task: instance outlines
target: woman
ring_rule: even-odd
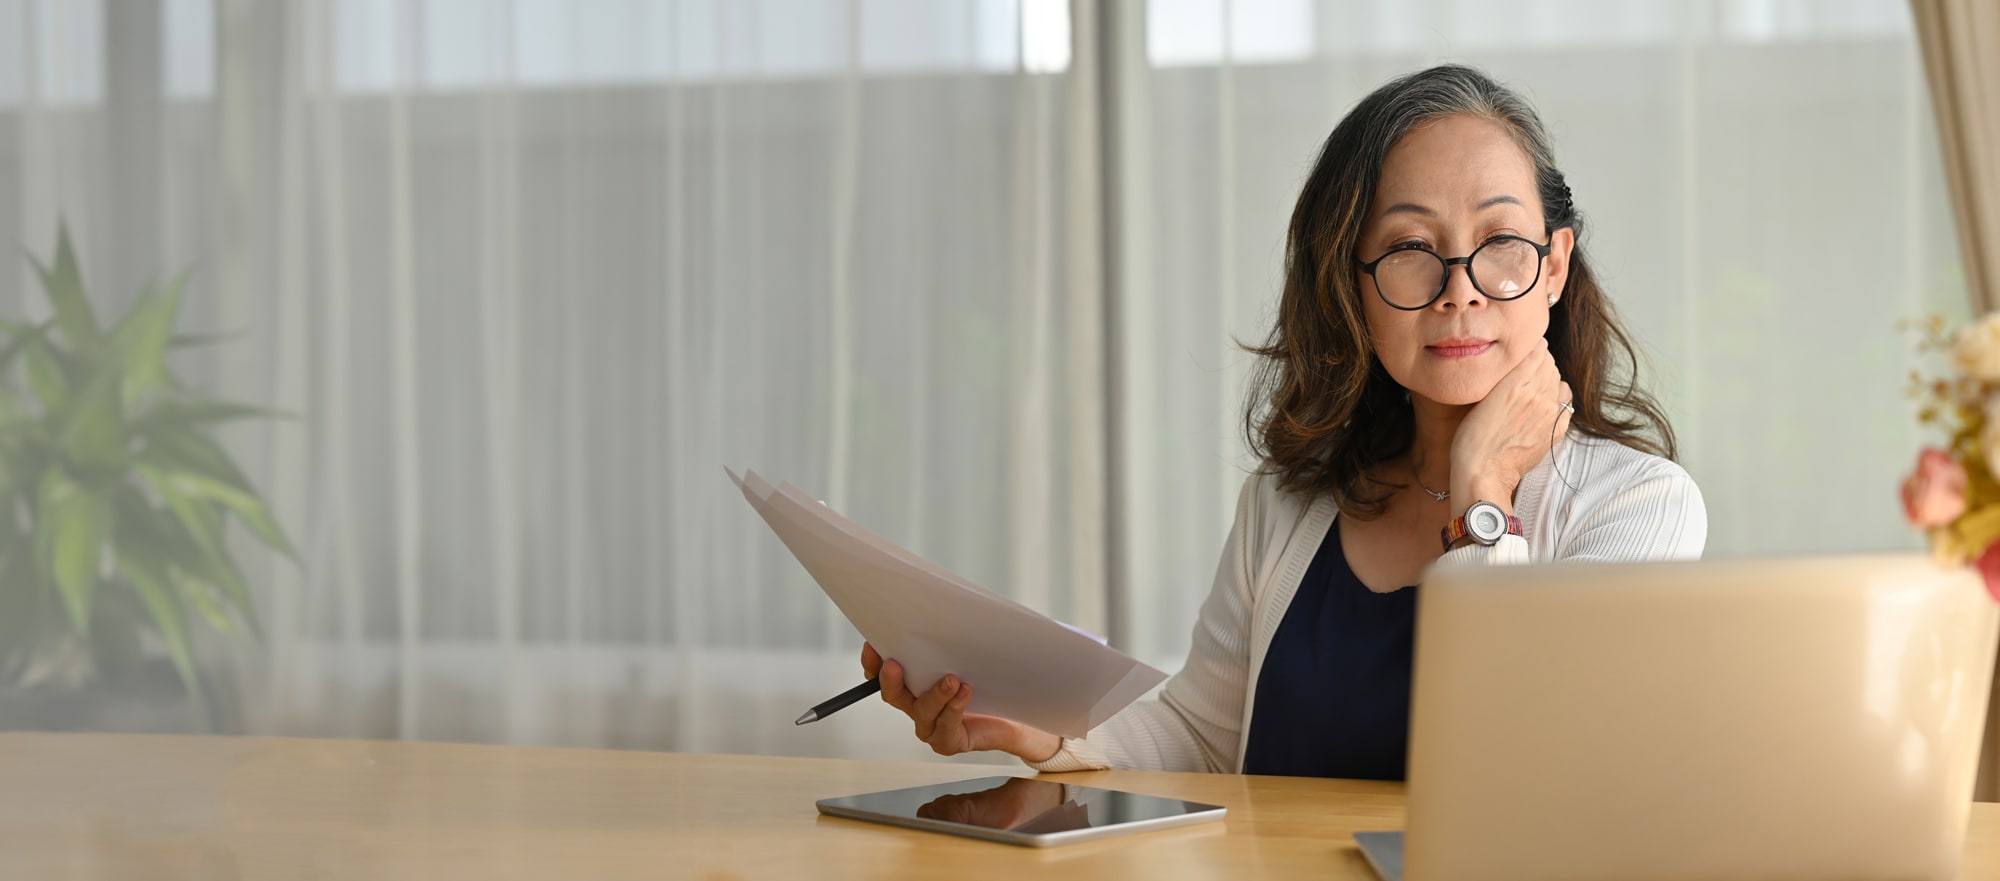
[[[1471,68],[1443,65],[1390,82],[1364,99],[1330,134],[1297,202],[1290,226],[1284,291],[1246,419],[1251,444],[1265,465],[1245,483],[1212,592],[1201,609],[1189,660],[1157,699],[1133,705],[1076,741],[1006,720],[963,713],[974,687],[949,675],[919,696],[905,687],[900,666],[863,646],[863,668],[938,754],[999,748],[1049,772],[1103,767],[1403,779],[1416,585],[1426,567],[1578,560],[1698,558],[1705,541],[1705,508],[1692,479],[1672,461],[1674,438],[1657,404],[1634,384],[1632,345],[1584,260],[1577,214],[1539,118],[1522,99]]]

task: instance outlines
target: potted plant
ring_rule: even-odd
[[[231,520],[240,523],[265,544],[296,561],[290,542],[244,474],[211,434],[226,420],[277,415],[273,411],[210,399],[184,386],[167,364],[171,350],[214,342],[216,338],[174,336],[186,275],[147,290],[128,312],[108,327],[98,324],[65,227],[52,266],[34,261],[54,316],[41,324],[0,319],[0,559],[0,676],[13,706],[0,722],[45,727],[100,727],[102,703],[114,694],[160,693],[160,683],[132,685],[165,665],[146,643],[156,638],[174,672],[155,675],[209,728],[204,682],[194,652],[198,622],[221,634],[258,633],[254,604],[227,542]]]

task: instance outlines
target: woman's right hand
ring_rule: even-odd
[[[1555,441],[1570,428],[1570,414],[1563,406],[1573,400],[1573,391],[1562,376],[1544,336],[1461,421],[1451,447],[1451,498],[1454,516],[1462,514],[1470,504],[1481,499],[1495,503],[1511,514],[1514,494],[1523,478],[1548,454]]]
[[[872,646],[864,643],[861,659],[866,677],[879,679],[883,700],[912,719],[917,737],[929,745],[938,755],[948,756],[975,750],[1001,750],[1031,762],[1047,761],[1061,749],[1061,739],[1055,735],[1008,719],[964,712],[972,697],[972,687],[949,673],[921,695],[912,693],[905,683],[903,667],[893,659],[884,660]]]

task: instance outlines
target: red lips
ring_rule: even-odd
[[[1495,344],[1493,340],[1473,338],[1450,338],[1435,342],[1426,346],[1426,350],[1439,357],[1454,359],[1474,357],[1485,352]]]

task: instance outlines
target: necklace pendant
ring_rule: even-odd
[[[1423,483],[1413,461],[1410,467],[1411,474],[1417,486],[1436,501],[1442,502],[1448,500],[1450,496],[1449,491],[1436,491],[1431,489]]]

